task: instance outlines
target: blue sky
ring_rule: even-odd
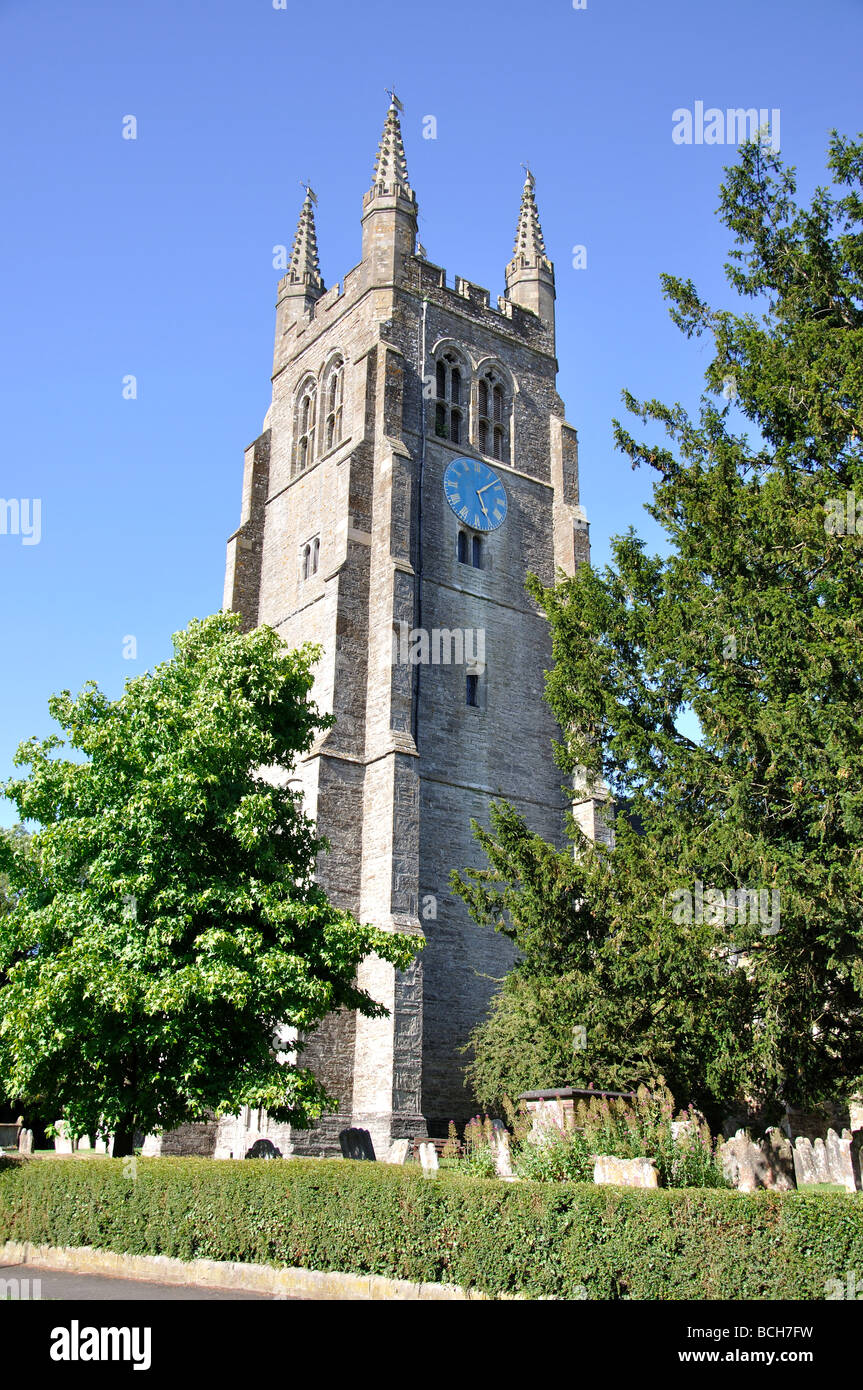
[[[273,6],[273,0],[0,1],[0,166],[5,208],[0,229],[0,498],[42,499],[42,540],[0,534],[4,672],[0,688],[0,778],[8,775],[18,741],[51,732],[47,695],[93,678],[115,697],[126,679],[170,655],[170,634],[221,606],[225,540],[238,522],[243,448],[258,433],[268,404],[275,297],[274,245],[291,242],[307,177],[318,194],[317,225],[324,279],[331,285],[359,260],[361,199],[369,182],[391,83],[404,104],[403,133],[429,258],[499,294],[513,241],[525,160],[533,168],[547,247],[556,267],[560,390],[580,438],[582,490],[597,560],[606,558],[608,537],[632,524],[659,542],[642,508],[652,483],[612,450],[611,418],[621,412],[620,391],[695,404],[709,349],[683,339],[668,319],[657,281],[662,270],[693,278],[708,300],[731,303],[721,270],[730,240],[714,215],[722,169],[735,155],[728,145],[675,145],[671,112],[683,106],[780,108],[782,154],[799,169],[801,194],[823,180],[827,132],[858,130],[863,0],[728,0],[717,7],[641,0],[533,0],[438,0],[434,7],[371,0]],[[121,138],[126,115],[137,117],[138,139]],[[137,400],[123,399],[123,377],[137,377]],[[136,638],[138,660],[123,659],[123,638]],[[576,245],[587,247],[586,269],[571,266]],[[423,119],[436,117],[437,139],[423,139]],[[13,823],[14,807],[0,803],[0,823]]]

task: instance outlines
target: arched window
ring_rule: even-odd
[[[324,380],[324,406],[326,414],[324,428],[324,450],[329,451],[342,440],[343,424],[344,363],[340,356],[329,365]]]
[[[460,530],[458,533],[457,546],[457,558],[460,563],[468,563],[468,538],[465,532]]]
[[[316,400],[317,391],[314,380],[310,378],[303,383],[299,393],[295,417],[295,443],[292,476],[296,476],[310,466],[314,459],[315,452]]]
[[[480,378],[478,386],[478,444],[480,452],[502,461],[509,461],[509,405],[507,388],[502,379],[493,369],[488,369]]]
[[[478,568],[482,568],[482,540],[480,536],[473,535],[471,545],[471,562],[473,567]]]
[[[464,403],[462,369],[454,352],[445,352],[437,359],[435,376],[436,388],[435,419],[435,436],[457,443],[461,442],[463,435]]]
[[[305,582],[317,573],[319,565],[320,545],[320,537],[314,537],[302,547],[301,556],[301,571],[302,581]]]

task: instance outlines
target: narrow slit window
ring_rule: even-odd
[[[457,558],[460,563],[468,563],[468,539],[465,531],[459,531],[457,542]]]
[[[479,691],[478,687],[479,679],[478,675],[469,673],[466,677],[466,705],[472,707],[478,707],[479,703]]]
[[[482,539],[478,536],[472,536],[471,561],[473,567],[480,569],[483,567],[482,562]]]

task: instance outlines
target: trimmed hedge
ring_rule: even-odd
[[[411,1167],[318,1160],[218,1162],[206,1159],[137,1159],[136,1177],[124,1176],[128,1160],[0,1162],[0,1238],[59,1246],[89,1246],[122,1253],[236,1261],[380,1275],[409,1280],[455,1283],[491,1294],[517,1293],[530,1297],[633,1299],[823,1299],[826,1281],[863,1273],[863,1195],[753,1194],[701,1189],[641,1190],[579,1184],[501,1183],[441,1171],[433,1181]]]

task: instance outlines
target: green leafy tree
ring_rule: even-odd
[[[0,868],[0,920],[13,910],[15,900],[15,895],[7,873]],[[10,829],[0,828],[0,841],[8,840],[25,855],[29,847],[30,837],[23,826],[17,825]]]
[[[0,918],[0,1075],[8,1095],[49,1100],[77,1133],[114,1132],[116,1156],[131,1153],[134,1130],[150,1131],[248,1106],[264,1106],[275,1119],[306,1126],[332,1102],[311,1072],[281,1051],[280,1029],[286,1025],[308,1035],[328,1012],[342,1007],[378,1017],[387,1011],[354,984],[357,965],[371,952],[404,969],[416,951],[417,939],[365,926],[331,905],[313,877],[322,846],[295,790],[282,778],[266,781],[260,769],[289,767],[332,722],[309,701],[316,648],[288,651],[269,627],[242,634],[236,615],[218,614],[174,637],[174,659],[127,683],[120,699],[112,702],[90,682],[75,699],[64,691],[48,705],[82,762],[59,757],[60,737],[21,744],[15,762],[30,772],[2,787],[25,820],[39,823],[28,853],[8,835],[0,848],[15,907]]]
[[[625,1073],[633,1063],[628,1028],[650,1012],[643,1049],[657,1059],[681,1020],[679,1066],[660,1064],[676,1093],[723,1103],[814,1103],[859,1084],[863,1071],[863,850],[863,233],[863,144],[833,135],[827,160],[834,186],[817,188],[808,206],[797,205],[795,173],[758,141],[743,147],[721,190],[720,216],[736,237],[726,276],[744,305],[712,309],[689,281],[662,277],[673,320],[687,336],[704,336],[713,344],[698,412],[623,395],[629,411],[666,436],[639,442],[616,420],[616,444],[636,466],[648,464],[657,474],[649,512],[667,534],[667,555],[650,555],[634,531],[614,540],[612,563],[601,572],[587,565],[549,589],[529,581],[551,624],[554,659],[546,694],[564,734],[558,754],[562,768],[607,784],[618,807],[613,868],[603,853],[578,844],[583,908],[561,926],[584,946],[580,980],[592,998],[581,1074],[592,1072],[594,1041]],[[714,897],[700,922],[679,921],[687,892],[694,906],[699,887],[727,895],[724,911]],[[494,1016],[476,1038],[475,1077],[501,1024]],[[497,1008],[515,1011],[527,971],[519,965]],[[728,891],[764,891],[770,911],[755,914]],[[519,911],[539,921],[519,882],[511,879]],[[689,711],[700,723],[701,737],[687,737],[680,726]],[[593,1040],[589,1023],[607,1009],[609,1029]],[[515,917],[521,949],[530,929]],[[546,1013],[545,1038],[560,1026]],[[581,994],[566,1016],[584,1008]]]
[[[453,874],[451,882],[477,922],[510,937],[518,951],[517,962],[494,999],[489,1017],[472,1033],[466,1077],[475,1096],[486,1109],[500,1113],[522,1090],[565,1085],[625,1090],[662,1073],[676,1092],[713,1113],[717,1096],[732,1093],[750,1041],[747,1020],[750,986],[744,972],[730,970],[722,955],[711,952],[714,933],[703,922],[679,925],[655,906],[662,898],[662,877],[643,838],[622,829],[614,855],[583,841],[576,856],[572,849],[558,850],[530,832],[523,818],[507,803],[492,803],[489,830],[473,822],[474,835],[485,854],[488,867]],[[619,871],[620,858],[626,858],[628,874]]]

